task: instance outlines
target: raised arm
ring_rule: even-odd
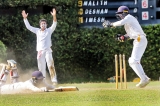
[[[28,12],[27,15],[24,9],[22,12],[22,16],[26,27],[27,29],[34,33],[37,33],[35,32],[39,29],[38,28],[32,27],[29,23],[27,19],[28,15]]]
[[[51,12],[51,14],[53,17],[53,23],[51,27],[50,28],[52,32],[55,30],[57,23],[56,13],[56,9],[54,7]]]

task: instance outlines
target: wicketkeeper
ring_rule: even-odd
[[[52,80],[53,84],[57,84],[57,78],[52,55],[52,50],[51,48],[52,44],[51,40],[51,36],[56,27],[57,23],[56,15],[56,11],[54,8],[51,13],[51,14],[53,17],[53,25],[52,23],[51,27],[47,28],[47,21],[45,19],[41,19],[39,23],[40,24],[40,28],[36,28],[31,26],[28,21],[27,19],[28,13],[26,15],[26,13],[23,9],[22,14],[22,15],[24,19],[25,27],[26,25],[27,29],[36,34],[37,38],[37,58],[39,71],[41,71],[46,78],[46,62],[49,70],[49,71],[51,79],[51,82]]]
[[[107,20],[108,21],[104,21],[103,26],[106,27],[113,27],[120,26],[124,25],[125,30],[127,34],[123,35],[124,34],[118,34],[117,36],[117,40],[122,41],[124,41],[128,39],[134,39],[133,44],[133,48],[131,56],[128,61],[130,66],[134,71],[140,78],[141,79],[139,83],[135,86],[142,88],[146,86],[150,82],[150,78],[146,75],[142,67],[140,62],[145,50],[147,46],[147,42],[146,35],[143,31],[139,23],[135,17],[129,14],[129,8],[126,6],[120,6],[117,11],[116,14],[116,16],[119,21],[112,23]]]

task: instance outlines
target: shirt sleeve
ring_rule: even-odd
[[[33,85],[31,81],[28,81],[24,84],[26,84],[26,88],[29,90],[33,91],[34,92],[45,92],[43,90]]]
[[[57,22],[53,21],[53,23],[49,29],[51,30],[51,32],[52,34],[55,29],[57,25]]]
[[[54,86],[49,84],[44,81],[46,80],[43,80],[43,84],[41,84],[45,87],[46,87],[47,90],[53,90],[54,88]]]
[[[34,33],[36,33],[36,32],[39,28],[32,27],[26,18],[25,20],[24,18],[24,22],[27,29]]]
[[[112,23],[114,27],[119,26],[121,26],[131,21],[128,19],[130,18],[126,17],[125,18],[119,21]]]

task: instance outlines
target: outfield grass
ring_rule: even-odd
[[[147,87],[142,89],[134,87],[137,84],[132,82],[128,83],[128,89],[126,90],[124,89],[120,90],[115,89],[115,83],[91,83],[71,84],[61,84],[57,86],[77,86],[79,89],[79,91],[61,92],[47,92],[41,93],[23,94],[5,95],[1,95],[0,100],[0,106],[160,106],[160,82],[156,81],[155,82],[151,82]]]

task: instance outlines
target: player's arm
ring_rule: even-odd
[[[36,33],[36,32],[38,28],[32,27],[29,23],[27,19],[28,15],[29,14],[25,12],[25,10],[22,11],[22,16],[26,27],[27,29],[34,33]]]
[[[112,27],[121,26],[125,24],[124,22],[126,21],[123,20],[111,23],[109,20],[105,20],[102,25],[103,25],[104,28],[108,27]]]
[[[119,21],[113,23],[111,24],[115,27],[118,26],[122,26],[123,24],[122,25],[122,21],[123,20]]]
[[[46,80],[43,80],[42,84],[46,89],[47,90],[53,90],[55,87],[54,86],[49,84],[44,81]]]
[[[46,88],[39,88],[33,85],[32,83],[33,82],[29,80],[25,82],[26,88],[26,89],[31,91],[34,92],[45,92],[46,90]]]
[[[130,23],[132,21],[129,17],[125,17],[125,18],[119,21],[115,22],[112,23],[113,27],[125,25],[126,23]]]
[[[52,32],[54,31],[57,25],[56,10],[54,7],[51,12],[51,14],[53,17],[53,23],[50,28]]]
[[[131,20],[129,18],[125,17],[125,18],[119,21],[111,23],[109,20],[105,20],[102,25],[103,25],[104,28],[109,27],[114,27],[121,26],[125,24],[130,22]]]
[[[53,17],[53,21],[56,22],[57,22],[56,13],[56,9],[54,7],[51,12],[51,14]]]

